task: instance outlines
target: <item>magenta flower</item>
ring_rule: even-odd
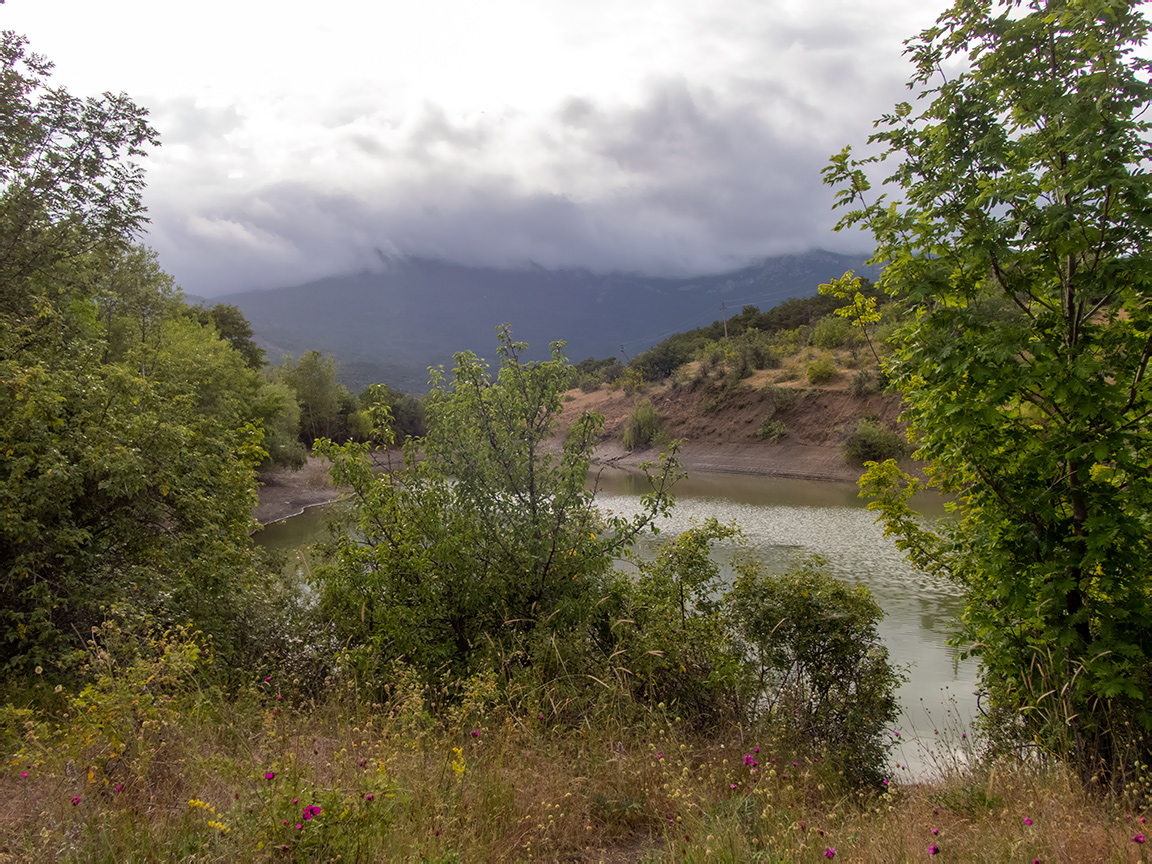
[[[72,806],[78,805],[81,799],[81,798],[78,794],[71,799]],[[1143,842],[1143,835],[1138,835],[1141,839],[1137,842]]]
[[[1132,841],[1136,843],[1143,844],[1145,841],[1145,836],[1143,833],[1139,833],[1132,838]],[[79,800],[75,798],[74,802],[75,804],[75,800]]]
[[[835,857],[836,851],[834,847],[829,847],[824,851],[823,856],[828,859],[832,859]]]
[[[481,733],[477,730],[472,730],[471,734],[472,734],[473,737],[478,737]]]
[[[29,772],[25,771],[21,773],[21,779],[25,779],[29,777]]]
[[[933,836],[938,835],[939,831],[937,828],[933,828],[932,831]]]
[[[939,847],[934,844],[929,846],[928,853],[931,856],[938,854],[940,850]]]
[[[1029,817],[1025,817],[1023,821],[1025,826],[1030,826],[1034,823],[1033,822]]]
[[[266,780],[270,780],[274,779],[275,775],[275,771],[267,771],[264,776]]]
[[[365,800],[371,802],[374,798],[374,797],[372,793],[367,793],[365,796]]]
[[[322,811],[322,808],[318,805],[310,805],[305,807],[303,813],[303,821],[310,821],[314,816],[318,816]]]
[[[114,791],[118,793],[119,792],[121,792],[124,788],[122,784],[118,784],[114,786]]]

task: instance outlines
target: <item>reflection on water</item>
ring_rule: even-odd
[[[886,614],[879,628],[894,662],[907,668],[909,679],[899,693],[908,715],[904,740],[939,724],[947,699],[966,726],[975,712],[976,665],[971,661],[958,661],[956,650],[945,643],[963,606],[960,594],[954,585],[919,573],[907,563],[890,538],[886,538],[852,485],[738,475],[694,474],[675,486],[677,502],[670,516],[660,524],[662,536],[678,533],[694,522],[711,517],[740,525],[750,549],[771,569],[784,570],[798,554],[818,553],[828,559],[831,573],[849,583],[866,585]],[[273,548],[290,549],[323,538],[324,508],[316,507],[288,520],[267,527],[256,535],[256,542]],[[599,476],[597,501],[603,508],[625,516],[637,512],[646,486],[644,477],[620,471],[606,471]],[[944,516],[943,502],[936,496],[924,496],[912,502],[918,511],[931,519]],[[660,538],[644,538],[640,551],[651,553]],[[717,548],[718,560],[728,559],[735,546]],[[903,761],[916,762],[916,755],[906,749]],[[931,710],[935,723],[924,715],[924,708]]]

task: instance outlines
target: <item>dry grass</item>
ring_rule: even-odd
[[[853,792],[817,759],[792,758],[766,737],[735,727],[704,737],[689,733],[677,719],[654,712],[625,728],[609,717],[578,729],[555,727],[546,716],[517,714],[493,704],[482,693],[446,723],[432,723],[416,693],[399,694],[387,705],[354,707],[337,693],[326,704],[285,706],[270,681],[236,700],[188,690],[160,695],[148,705],[82,695],[57,712],[37,715],[7,710],[7,740],[13,743],[0,789],[9,805],[0,811],[3,860],[419,861],[823,861],[831,848],[840,861],[923,861],[935,845],[940,861],[1141,861],[1142,815],[1084,793],[1068,775],[1056,769],[1003,764],[956,773],[935,783]],[[136,730],[132,742],[121,741],[114,730]],[[304,807],[321,807],[309,820]]]

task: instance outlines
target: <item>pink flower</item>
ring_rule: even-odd
[[[931,856],[938,854],[940,850],[939,847],[934,844],[929,846],[928,853]]]
[[[305,807],[303,813],[303,821],[310,821],[314,816],[318,816],[322,811],[321,805],[310,805]]]
[[[365,800],[371,802],[374,798],[374,797],[372,793],[367,793],[365,796]]]
[[[26,771],[22,772],[21,777],[23,779],[25,779],[29,777],[29,772]]]
[[[937,828],[933,828],[932,831],[933,836],[938,835],[939,831]]]
[[[118,784],[114,786],[114,791],[117,792],[121,792],[124,788],[122,784]]]
[[[274,779],[275,775],[275,771],[267,771],[264,776],[266,780],[270,780]]]
[[[81,799],[81,798],[78,794],[71,799],[72,806],[78,805]],[[1143,842],[1143,835],[1139,835],[1141,839],[1137,842]]]
[[[824,851],[823,856],[828,859],[832,859],[835,857],[836,851],[834,847],[829,847]]]
[[[1034,823],[1033,822],[1029,817],[1025,817],[1023,821],[1025,826],[1030,826]]]
[[[1145,836],[1143,833],[1139,833],[1132,838],[1132,841],[1136,843],[1143,844],[1145,841]],[[73,799],[75,804],[75,800],[79,799]]]
[[[478,737],[481,733],[477,730],[472,730],[471,734],[472,734],[473,737]]]

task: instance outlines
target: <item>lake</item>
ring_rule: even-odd
[[[924,575],[911,567],[880,527],[853,485],[742,475],[693,473],[675,486],[677,502],[670,516],[661,522],[661,538],[684,530],[693,522],[712,517],[741,526],[748,545],[770,568],[783,570],[799,554],[817,553],[828,559],[830,572],[845,582],[866,585],[886,615],[879,628],[893,662],[905,668],[909,679],[899,693],[906,715],[900,726],[904,749],[894,758],[915,776],[927,770],[924,747],[932,745],[934,729],[958,738],[976,713],[976,664],[959,660],[957,651],[945,643],[962,608],[962,595],[953,584]],[[320,507],[267,527],[256,535],[257,543],[278,548],[295,548],[322,537],[325,509]],[[597,500],[602,508],[624,515],[637,512],[646,485],[642,475],[608,469],[600,474]],[[925,495],[912,503],[928,519],[946,515],[940,498]],[[725,561],[736,547],[717,547],[717,561]],[[642,546],[650,551],[660,538],[645,538]]]

